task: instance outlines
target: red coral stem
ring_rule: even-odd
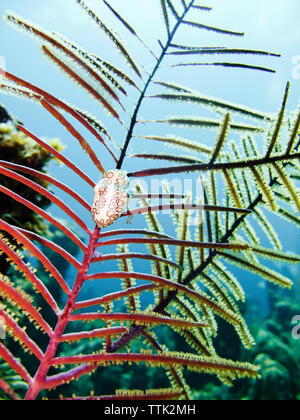
[[[251,213],[251,211],[247,209],[233,208],[229,207],[215,206],[206,205],[188,204],[176,204],[170,203],[168,204],[163,204],[155,206],[150,206],[138,208],[133,210],[129,210],[121,215],[123,217],[127,217],[132,215],[136,215],[157,212],[157,211],[176,210],[188,210],[192,211],[195,210],[206,211],[229,212],[233,212],[247,214]]]
[[[49,271],[57,281],[61,287],[64,292],[68,295],[70,290],[67,284],[64,279],[56,268],[42,252],[25,236],[18,230],[4,221],[0,219],[0,230],[4,230],[13,236],[17,241],[21,243],[44,265],[45,269]]]
[[[221,359],[217,360],[211,360],[210,358],[197,356],[190,354],[185,355],[173,354],[141,354],[133,353],[129,354],[123,353],[106,353],[102,352],[101,354],[70,356],[55,358],[52,365],[56,366],[68,364],[97,363],[100,365],[103,363],[122,363],[126,362],[145,363],[152,363],[156,365],[168,365],[189,366],[210,373],[215,373],[216,369],[222,372],[239,372],[239,373],[249,377],[254,377],[258,375],[256,370],[248,365],[237,364],[230,361]]]
[[[249,246],[245,244],[239,244],[217,243],[212,243],[210,242],[206,243],[173,239],[165,239],[131,238],[119,239],[111,240],[99,243],[97,246],[99,247],[124,244],[150,244],[167,245],[171,245],[189,247],[205,249],[227,249],[244,250],[249,248]]]
[[[13,318],[10,317],[6,312],[1,309],[0,308],[0,313],[1,317],[5,320],[6,329],[12,331],[12,335],[16,337],[18,341],[22,343],[22,347],[24,347],[28,348],[31,353],[34,354],[39,361],[43,358],[43,354],[39,347],[30,339],[24,330],[20,328]]]
[[[14,82],[19,85],[24,87],[36,93],[42,97],[40,98],[45,98],[49,103],[62,109],[74,117],[78,121],[93,135],[105,146],[107,150],[111,153],[110,149],[108,147],[103,139],[90,123],[83,118],[82,115],[64,102],[60,100],[54,96],[32,84],[6,71],[5,70],[4,76],[8,79]]]
[[[74,80],[85,89],[97,100],[102,103],[102,104],[115,118],[119,120],[119,116],[117,113],[107,101],[90,85],[82,78],[77,74],[69,67],[54,55],[46,46],[42,46],[42,48],[45,54],[51,59],[66,73]]]
[[[100,172],[105,173],[105,171],[101,163],[94,152],[90,145],[88,143],[76,129],[63,117],[61,113],[60,113],[49,103],[45,100],[41,99],[41,103],[44,108],[49,112],[71,133],[73,137],[77,139],[83,149],[90,157],[92,161]]]
[[[52,193],[45,188],[27,178],[12,171],[1,166],[0,167],[0,173],[25,185],[29,187],[40,194],[48,198],[52,203],[56,205],[61,209],[69,216],[88,234],[92,233],[91,232],[81,218],[66,205],[62,200],[57,197]]]
[[[4,380],[0,379],[0,389],[1,389],[14,400],[19,400],[19,399],[13,391],[12,389]]]
[[[32,379],[29,374],[26,370],[14,357],[0,341],[0,356],[10,365],[12,369],[20,375],[26,382],[30,384],[32,380]]]
[[[82,365],[66,372],[63,372],[59,374],[48,377],[45,380],[41,385],[42,385],[42,389],[52,389],[64,384],[66,384],[79,378],[83,375],[87,374],[97,369],[98,365],[96,364],[94,365],[91,364],[87,365]]]
[[[125,333],[127,332],[127,328],[123,327],[112,327],[110,328],[104,328],[91,331],[89,331],[78,333],[74,333],[63,335],[61,338],[61,342],[66,342],[75,341],[83,339],[88,339],[97,338],[119,334]]]
[[[29,314],[29,315],[46,334],[50,337],[52,336],[53,332],[50,327],[41,315],[29,301],[20,293],[13,287],[1,279],[0,280],[0,285],[1,293],[3,293],[10,298],[14,300],[15,303],[24,311]]]
[[[120,299],[120,298],[125,297],[130,295],[142,293],[144,291],[150,291],[155,289],[158,287],[154,284],[143,285],[129,288],[128,289],[117,292],[115,292],[105,295],[100,298],[93,299],[77,303],[75,309],[77,310],[93,306],[101,305],[107,302]]]
[[[120,254],[102,255],[99,257],[92,259],[92,263],[114,260],[140,259],[153,261],[173,266],[173,267],[181,270],[181,267],[177,264],[170,260],[160,257],[154,255],[137,253],[123,253],[125,254]]]
[[[111,320],[122,322],[127,321],[131,321],[137,324],[139,323],[146,324],[158,323],[161,324],[189,327],[207,328],[209,326],[206,324],[174,318],[166,317],[158,315],[153,315],[134,313],[101,313],[90,313],[86,314],[76,314],[71,317],[70,321],[87,321],[94,320],[113,321]]]
[[[81,263],[75,258],[62,248],[57,245],[53,242],[42,237],[37,234],[18,227],[15,228],[22,233],[25,236],[32,241],[36,241],[54,251],[57,253],[77,269],[81,268]]]
[[[18,129],[21,131],[33,140],[39,144],[50,153],[67,166],[75,173],[78,175],[85,181],[93,188],[95,187],[95,183],[83,172],[79,169],[77,165],[76,165],[68,159],[55,149],[42,140],[40,139],[28,130],[23,126],[22,125],[18,125]]]
[[[177,400],[184,395],[184,391],[178,390],[179,391],[169,389],[169,390],[160,389],[156,392],[150,391],[145,394],[141,392],[141,395],[135,395],[129,392],[129,395],[106,395],[100,396],[78,397],[74,396],[71,398],[62,398],[62,400],[83,401],[103,401],[101,400],[108,401],[144,401]]]
[[[86,250],[83,262],[78,272],[72,291],[69,296],[65,306],[64,310],[60,312],[58,320],[52,337],[51,338],[43,359],[30,386],[25,399],[28,400],[34,400],[41,390],[52,386],[47,381],[47,377],[49,370],[53,364],[53,360],[56,354],[58,346],[61,341],[64,332],[74,311],[77,299],[83,285],[93,256],[96,244],[99,238],[100,229],[96,227],[90,238],[89,244]],[[67,374],[63,374],[59,377],[63,380],[67,378]],[[70,381],[74,376],[70,376]]]
[[[104,238],[112,236],[127,235],[138,234],[155,237],[169,239],[173,239],[173,238],[165,234],[159,232],[146,230],[147,229],[121,229],[117,230],[114,230],[101,233],[100,238]]]
[[[30,32],[43,39],[51,44],[59,50],[63,51],[64,53],[70,57],[87,71],[91,76],[97,80],[106,91],[118,101],[118,97],[115,93],[105,81],[100,77],[98,73],[93,70],[88,64],[81,59],[74,53],[63,43],[56,39],[51,34],[44,31],[14,16],[8,15],[8,19],[17,24],[25,28]]]
[[[44,218],[55,226],[68,236],[70,239],[84,251],[86,250],[86,247],[80,239],[75,235],[66,226],[59,222],[52,216],[48,213],[43,210],[39,207],[33,204],[19,195],[8,189],[0,185],[0,191],[7,195],[11,197],[16,201],[22,204],[35,212]]]
[[[35,275],[29,268],[15,252],[0,238],[0,248],[13,262],[18,268],[18,269],[22,271],[28,280],[32,282],[37,291],[41,293],[45,300],[57,315],[59,313],[59,309],[55,301],[47,289],[44,285]]]
[[[39,179],[41,179],[57,187],[68,194],[84,207],[87,211],[91,212],[91,206],[78,194],[72,189],[65,184],[50,176],[44,173],[25,166],[20,165],[5,161],[0,160],[0,166],[5,167],[12,170],[25,173]]]
[[[198,300],[212,308],[215,312],[221,315],[226,315],[226,318],[231,320],[234,324],[239,322],[237,317],[230,311],[228,311],[223,308],[217,303],[203,294],[197,292],[183,285],[167,279],[157,276],[148,274],[132,272],[107,272],[105,273],[100,273],[93,275],[87,276],[86,280],[107,279],[115,279],[132,278],[140,280],[149,281],[156,284],[167,287],[172,290],[177,290],[194,299]]]

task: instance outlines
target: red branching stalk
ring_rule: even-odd
[[[85,181],[93,188],[95,187],[95,183],[82,171],[79,169],[77,165],[76,165],[55,149],[40,139],[28,130],[23,126],[22,125],[18,125],[18,129],[40,145],[46,150],[54,156],[68,167]]]
[[[14,400],[19,400],[19,399],[15,394],[11,388],[4,380],[0,379],[0,389],[1,389],[7,394]]]
[[[40,194],[48,198],[51,202],[59,207],[77,223],[86,233],[90,234],[91,232],[82,219],[65,204],[64,201],[60,199],[55,195],[49,191],[45,188],[34,182],[25,177],[18,174],[17,173],[7,169],[0,166],[0,174],[4,175],[21,183],[24,185],[26,185]]]
[[[158,288],[159,287],[154,284],[147,284],[129,288],[125,290],[120,291],[107,294],[99,298],[89,300],[80,302],[76,304],[76,308],[77,310],[90,307],[93,306],[97,306],[105,304],[105,303],[120,299],[120,298],[136,294],[140,294],[145,291],[152,291]]]
[[[253,368],[246,364],[239,364],[223,359],[212,360],[206,357],[196,356],[193,354],[180,355],[176,354],[154,354],[124,353],[105,353],[103,352],[99,354],[89,355],[70,356],[55,358],[52,365],[56,366],[70,364],[90,363],[94,365],[96,363],[100,364],[105,362],[114,363],[134,362],[137,363],[147,363],[160,366],[167,366],[171,365],[175,366],[187,366],[199,371],[200,370],[204,371],[207,373],[213,373],[217,370],[235,373],[249,377],[256,377],[257,373]]]
[[[56,48],[61,51],[72,59],[85,69],[93,78],[97,80],[100,84],[113,98],[119,102],[118,98],[114,92],[106,82],[84,61],[77,55],[73,52],[62,42],[61,42],[50,34],[22,20],[15,17],[9,15],[8,19],[20,26],[25,28],[25,29],[39,37],[43,40],[51,44]]]
[[[5,72],[5,77],[20,86],[22,86],[34,92],[39,95],[40,95],[40,99],[45,98],[48,102],[54,106],[62,109],[73,117],[78,121],[93,135],[105,146],[107,150],[111,153],[109,148],[103,139],[90,123],[78,112],[70,106],[65,103],[49,93],[26,81],[8,72]]]
[[[59,343],[62,341],[63,334],[76,307],[76,301],[83,285],[86,279],[87,273],[91,263],[96,245],[99,237],[100,229],[96,227],[94,231],[90,236],[89,244],[74,284],[64,309],[58,315],[58,322],[51,338],[43,359],[30,386],[25,399],[28,400],[35,400],[40,391],[48,387],[47,384],[47,375],[55,357]],[[59,375],[63,382],[64,377],[68,373]]]
[[[37,234],[21,228],[17,227],[17,230],[21,232],[25,236],[32,241],[36,241],[57,253],[77,269],[79,269],[81,265],[76,258],[75,258],[62,248],[53,242]]]
[[[108,261],[113,260],[123,260],[140,259],[149,260],[162,263],[168,265],[172,266],[177,269],[182,270],[182,268],[177,264],[170,260],[153,255],[138,253],[124,253],[120,254],[109,254],[97,257],[93,259],[92,263]]]
[[[43,210],[39,207],[33,204],[19,195],[15,193],[9,189],[4,187],[0,185],[0,192],[1,192],[13,198],[17,202],[19,202],[38,214],[51,223],[64,233],[77,245],[78,245],[81,250],[85,252],[86,251],[86,247],[83,243],[71,230],[61,223],[47,212]]]
[[[44,173],[28,167],[20,165],[5,161],[0,160],[0,166],[13,170],[13,171],[22,172],[36,178],[41,179],[57,187],[72,197],[78,202],[87,210],[91,213],[91,206],[78,194],[72,189],[65,184],[54,178]]]
[[[23,272],[27,279],[31,282],[33,286],[43,297],[50,307],[51,307],[55,314],[59,314],[59,309],[55,301],[48,290],[40,280],[15,252],[5,241],[0,238],[0,248],[17,267],[21,272]]]
[[[77,139],[84,151],[88,153],[92,161],[100,172],[104,173],[105,171],[101,163],[94,152],[92,148],[88,143],[76,129],[63,117],[61,113],[60,113],[49,103],[43,99],[41,99],[41,103],[43,107],[55,117],[73,136],[73,137]]]
[[[82,375],[90,373],[97,369],[98,365],[96,363],[95,365],[91,364],[87,365],[88,364],[84,364],[80,366],[70,370],[67,372],[61,373],[53,376],[47,377],[44,385],[44,389],[52,389],[75,380],[81,377]]]
[[[128,210],[127,212],[123,213],[122,217],[125,217],[135,215],[151,213],[159,211],[172,210],[194,210],[207,211],[230,212],[243,213],[250,214],[249,210],[240,208],[234,208],[218,206],[201,205],[193,204],[184,204],[186,203],[178,204],[169,203],[167,204],[162,204],[155,206],[151,206],[143,207],[132,210]]]
[[[43,354],[41,350],[36,344],[36,343],[31,340],[23,329],[19,327],[16,321],[4,311],[0,308],[0,315],[5,321],[6,329],[12,331],[12,335],[21,343],[23,347],[28,349],[40,362],[43,358]]]
[[[199,242],[188,241],[173,239],[159,239],[137,238],[128,238],[122,239],[118,239],[112,240],[107,241],[97,244],[98,247],[103,246],[107,246],[125,244],[145,244],[168,245],[181,246],[197,248],[212,249],[224,249],[245,250],[249,248],[249,246],[245,244],[212,243],[208,242],[201,243]]]
[[[13,369],[29,384],[31,383],[32,379],[29,374],[25,369],[16,359],[7,349],[0,341],[0,357],[8,363],[11,367]]]
[[[169,389],[163,390],[165,389],[161,389],[157,391],[159,392],[151,391],[146,393],[142,393],[142,391],[140,395],[131,395],[133,394],[125,395],[106,395],[100,396],[78,397],[74,396],[71,398],[62,398],[62,400],[67,401],[71,400],[72,401],[131,401],[144,401],[151,400],[149,401],[160,400],[178,400],[184,395],[183,391],[175,389],[176,390]]]
[[[38,259],[57,281],[61,287],[64,292],[68,295],[70,290],[67,284],[61,275],[55,267],[45,255],[25,236],[17,229],[13,227],[4,221],[0,220],[0,229],[5,231],[12,235],[17,241],[23,244],[25,248],[26,248]]]
[[[117,113],[103,97],[90,85],[82,78],[73,71],[73,70],[60,60],[53,54],[51,52],[46,46],[42,46],[43,50],[46,55],[50,58],[67,74],[78,83],[85,89],[98,101],[100,101],[103,105],[113,116],[119,120],[119,116]]]
[[[63,335],[61,342],[67,342],[78,341],[84,339],[89,339],[108,336],[112,336],[118,334],[126,333],[127,332],[127,328],[123,327],[113,327],[109,328],[104,328],[91,331],[75,333],[67,334]]]
[[[188,296],[195,300],[195,299],[206,305],[210,307],[219,315],[231,320],[233,324],[239,323],[238,317],[233,313],[231,311],[227,311],[216,302],[202,294],[191,289],[183,285],[178,283],[161,277],[148,274],[132,272],[107,272],[103,273],[94,274],[87,277],[88,280],[105,279],[109,279],[132,278],[145,281],[149,281],[158,285],[163,286],[168,289],[177,291],[182,292]]]
[[[150,231],[146,229],[120,229],[116,230],[110,230],[106,232],[101,233],[100,238],[104,238],[112,236],[126,235],[137,234],[145,235],[151,237],[155,237],[169,239],[174,239],[170,236],[156,231]]]
[[[28,314],[30,318],[34,320],[36,323],[42,330],[45,333],[51,338],[53,332],[50,327],[46,322],[41,315],[31,303],[19,292],[12,286],[8,284],[4,281],[0,279],[0,285],[1,293],[4,293],[9,299],[13,299],[18,305],[24,311]]]
[[[105,313],[101,314],[97,313],[90,313],[86,314],[76,314],[71,317],[71,321],[81,321],[98,320],[96,319],[108,321],[115,320],[122,322],[127,321],[132,321],[136,324],[140,323],[144,324],[154,324],[158,323],[161,324],[174,325],[178,327],[191,327],[206,328],[209,326],[206,324],[174,318],[166,317],[158,315],[153,315],[133,313]]]

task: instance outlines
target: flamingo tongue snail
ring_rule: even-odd
[[[129,199],[129,195],[128,190],[129,180],[126,172],[116,169],[112,169],[105,173],[103,179],[96,185],[94,190],[95,192],[94,202],[92,208],[92,214],[94,221],[99,228],[104,228],[109,226],[115,222],[121,215],[127,206]]]

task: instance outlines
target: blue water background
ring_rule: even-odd
[[[242,39],[217,35],[209,32],[188,28],[181,29],[174,42],[199,46],[223,46],[266,50],[282,54],[282,58],[246,57],[243,62],[275,68],[276,75],[253,71],[207,67],[183,69],[168,67],[177,59],[170,57],[165,60],[155,80],[174,81],[205,94],[248,106],[266,112],[275,112],[279,110],[287,81],[291,81],[291,92],[288,104],[288,110],[295,110],[298,104],[300,82],[293,61],[300,53],[299,0],[253,0],[248,2],[239,0],[210,0],[204,3],[215,8],[211,13],[193,12],[193,19],[206,24],[245,32],[246,36]],[[0,24],[0,54],[6,61],[7,70],[90,112],[104,122],[110,133],[119,143],[123,144],[126,132],[118,122],[114,121],[92,100],[43,57],[38,45],[30,36],[16,30],[2,20]],[[12,10],[44,28],[61,34],[134,76],[122,58],[107,39],[72,0],[0,0],[0,14],[4,15],[7,9]],[[36,104],[0,94],[0,102],[23,122],[27,128],[39,136],[49,138],[58,137],[67,147],[65,154],[80,166],[95,182],[101,177],[71,135],[42,108]],[[158,0],[115,0],[111,2],[134,27],[156,54],[161,51],[156,39],[165,40],[165,31]],[[107,22],[117,29],[121,36],[146,70],[151,71],[154,59],[135,38],[129,36],[127,32],[111,14],[100,0],[92,0],[87,3]],[[193,139],[212,146],[215,140],[215,132],[178,129],[159,124],[149,124],[137,126],[136,134],[172,134]],[[138,119],[152,120],[180,114],[181,105],[146,99]],[[259,301],[263,315],[268,314],[264,291],[264,283],[255,276],[233,269],[249,296]],[[90,204],[93,199],[93,191],[65,168],[52,162],[48,167],[51,174],[79,191]],[[283,243],[283,249],[293,252],[299,252],[299,235],[295,234],[295,227],[274,216],[270,216]],[[146,141],[133,140],[128,153],[162,151],[162,144],[151,143],[150,151]],[[86,137],[98,153],[107,169],[115,165],[100,145],[85,132]],[[83,294],[94,296],[109,290],[111,286],[93,282]],[[215,116],[196,105],[185,105],[186,115],[203,116]],[[150,166],[142,160],[127,159],[123,168],[129,171]],[[128,88],[129,97],[123,103],[130,114],[139,93],[134,88]],[[89,214],[79,208],[75,202],[69,200],[70,205],[85,221],[92,229],[93,224]],[[163,216],[164,229],[172,234],[172,227],[167,216]],[[57,217],[64,217],[63,213],[53,205],[50,212]],[[284,264],[272,264],[277,270],[286,273],[288,269]],[[144,227],[142,216],[138,216],[134,226]],[[163,89],[152,86],[148,93],[159,93]],[[144,271],[144,264],[138,262],[135,266],[137,271]],[[213,61],[225,61],[226,57],[207,57]],[[120,221],[115,227],[126,226],[125,221]],[[71,268],[68,277],[72,279],[75,273]],[[232,61],[243,60],[237,56]],[[128,115],[124,120],[128,125]],[[262,235],[262,243],[267,243]],[[75,122],[74,127],[80,128]]]

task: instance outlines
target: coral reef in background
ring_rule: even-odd
[[[54,158],[49,152],[36,143],[17,128],[17,121],[7,113],[7,112],[0,104],[0,153],[1,159],[10,162],[25,166],[41,171],[45,172],[45,168],[48,162]],[[0,214],[1,218],[12,223],[37,233],[45,233],[45,226],[40,216],[18,204],[13,200],[1,193],[1,201]],[[51,203],[46,198],[30,189],[23,186],[18,183],[1,176],[1,185],[8,186],[18,193],[22,192],[22,195],[41,208],[45,208]],[[63,146],[57,138],[50,141],[50,145],[59,151],[63,150]],[[39,179],[35,181],[44,187],[48,187],[47,183]]]
[[[18,121],[12,116],[7,111],[4,107],[0,105],[0,154],[1,160],[17,164],[44,172],[47,165],[54,157],[46,150],[36,143],[17,128]],[[36,233],[41,234],[45,233],[47,228],[41,216],[4,194],[0,192],[0,218],[16,226],[21,227]],[[50,205],[50,201],[42,195],[31,189],[11,179],[0,175],[0,184],[19,194],[36,205],[44,209]],[[50,141],[50,145],[59,151],[63,150],[63,146],[57,138]],[[8,266],[0,255],[0,271],[2,274],[6,272]],[[40,179],[35,179],[29,176],[29,178],[48,189],[48,183]]]
[[[292,320],[295,315],[300,313],[300,304],[294,296],[281,290],[276,290],[272,286],[268,286],[268,292],[271,317],[266,319],[262,325],[256,326],[257,346],[254,351],[252,361],[260,365],[261,369],[262,380],[250,388],[249,393],[249,399],[270,400],[295,400],[300,399],[300,342],[292,337]],[[297,283],[297,277],[294,282]]]

